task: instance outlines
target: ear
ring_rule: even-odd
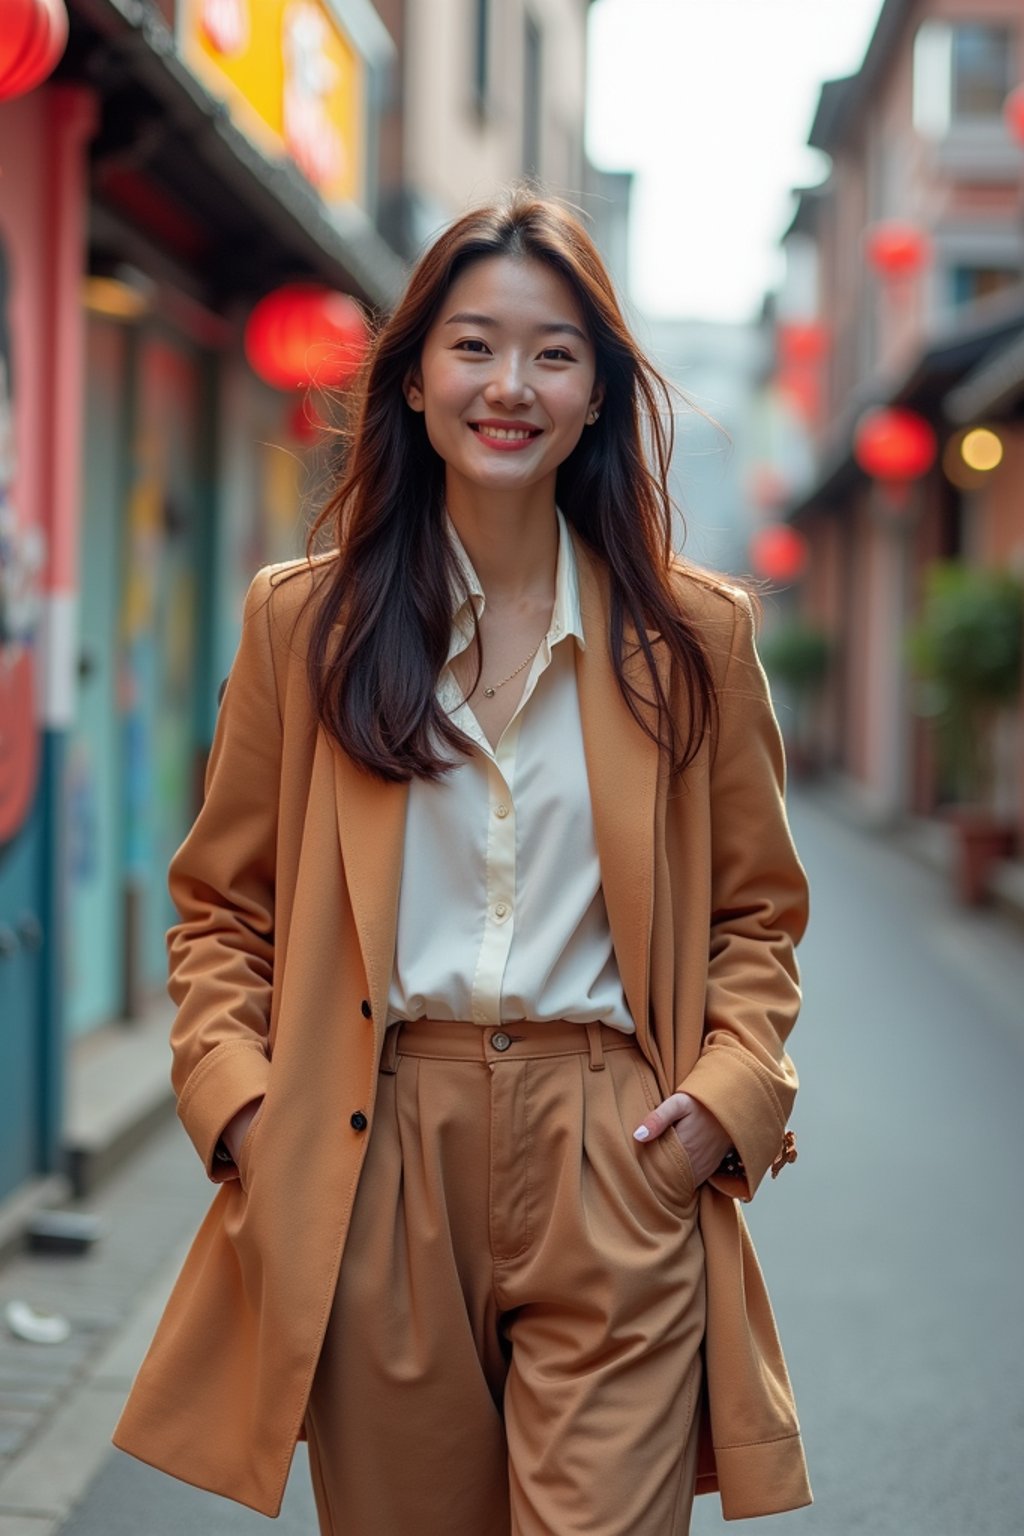
[[[410,368],[403,382],[403,390],[407,403],[413,411],[422,412],[425,408],[421,378],[418,368]]]
[[[588,414],[593,411],[600,411],[603,406],[606,392],[604,384],[601,380],[597,380],[592,391],[588,407]]]

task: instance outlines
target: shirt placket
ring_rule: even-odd
[[[472,988],[471,1004],[473,1021],[483,1026],[497,1026],[501,1021],[502,985],[515,930],[516,884],[516,820],[514,794],[515,767],[522,716],[518,714],[503,733],[495,752],[485,749],[484,756],[488,793],[488,821],[485,860],[486,910],[484,926]]]

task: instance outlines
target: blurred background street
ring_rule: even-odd
[[[255,1530],[258,1518],[175,1484],[108,1450],[109,1430],[210,1191],[173,1114],[166,995],[167,864],[197,812],[222,681],[235,654],[243,593],[259,565],[297,556],[339,464],[335,435],[356,369],[418,252],[448,220],[522,176],[581,210],[618,285],[631,326],[679,393],[672,477],[680,545],[693,559],[759,582],[765,600],[760,642],[786,740],[797,834],[811,871],[815,918],[803,954],[808,1006],[794,1048],[802,1074],[798,1165],[762,1192],[750,1213],[797,1389],[818,1503],[778,1528],[910,1536],[1014,1536],[1024,1529],[1024,1333],[1019,1320],[1024,1004],[1024,21],[1021,0],[269,0],[0,0],[0,1536]],[[301,1450],[280,1530],[313,1528]],[[701,1501],[697,1536],[721,1525],[717,1500]]]

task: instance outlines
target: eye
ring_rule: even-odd
[[[463,350],[479,354],[485,353],[489,350],[485,342],[478,338],[467,338],[456,342],[452,350]]]
[[[546,360],[561,361],[572,361],[574,360],[570,352],[563,347],[552,347],[544,349],[540,355],[542,359]]]

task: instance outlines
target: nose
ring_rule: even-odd
[[[493,406],[503,405],[510,408],[531,404],[534,398],[534,391],[529,382],[524,358],[517,352],[509,351],[496,356],[484,392],[485,399]]]

